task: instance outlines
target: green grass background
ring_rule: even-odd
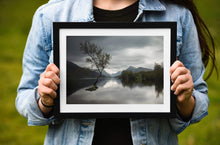
[[[15,105],[16,91],[22,72],[22,57],[28,33],[30,29],[33,15],[36,9],[41,5],[47,2],[47,0],[0,0],[0,94],[0,145],[38,145],[43,144],[44,137],[48,126],[40,127],[31,127],[27,126],[27,120],[20,116],[16,110]],[[206,117],[199,123],[192,125],[179,135],[179,139],[180,145],[218,145],[220,142],[220,88],[220,81],[216,79],[216,74],[214,74],[208,81],[210,102],[209,115]],[[220,35],[219,37],[220,31],[219,27],[220,25],[220,12],[219,8],[220,4],[220,0],[198,0],[196,3],[201,14],[214,37],[217,47],[217,56],[218,66],[220,63]]]

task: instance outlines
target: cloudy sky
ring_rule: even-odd
[[[149,68],[153,68],[155,63],[157,63],[161,64],[163,61],[163,36],[68,36],[67,39],[67,60],[72,62],[82,67],[87,67],[91,68],[90,64],[86,62],[86,58],[88,58],[88,56],[84,54],[83,53],[80,49],[80,43],[84,43],[86,41],[90,41],[90,43],[93,43],[100,47],[104,48],[104,52],[108,53],[112,56],[111,57],[110,63],[105,70],[106,71],[111,74],[120,71],[127,69],[129,66]]]

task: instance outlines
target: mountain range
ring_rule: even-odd
[[[148,71],[152,71],[152,69],[140,67],[137,68],[132,66],[130,66],[125,70],[128,71],[133,71],[131,72],[136,73],[144,71],[144,72]]]
[[[143,72],[141,71],[147,72],[148,71],[152,71],[152,69],[140,67],[137,68],[132,66],[129,66],[126,70],[122,70],[125,71],[130,71],[134,73]],[[117,71],[119,72],[112,74],[111,75],[112,77],[116,77],[121,75],[122,71]]]
[[[91,70],[87,68],[83,68],[71,62],[67,61],[67,75],[73,75],[77,78],[86,78],[91,77],[91,78],[95,77],[94,78],[98,76],[100,74],[97,71]],[[102,73],[103,76],[108,77],[116,77],[121,75],[122,71],[130,71],[134,73],[142,72],[142,71],[146,72],[148,71],[152,71],[152,69],[140,67],[129,66],[127,69],[120,71],[116,72],[118,73],[110,74],[108,73],[104,70]]]

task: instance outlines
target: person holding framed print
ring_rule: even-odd
[[[18,88],[18,92],[16,100],[16,107],[20,114],[28,119],[28,125],[49,125],[48,131],[44,143],[46,145],[87,145],[114,144],[127,145],[131,144],[135,145],[146,144],[161,144],[165,145],[178,144],[177,135],[182,132],[185,128],[191,124],[199,121],[206,116],[209,103],[207,92],[207,86],[203,78],[205,67],[211,58],[212,70],[216,67],[215,62],[214,43],[210,33],[198,13],[195,6],[191,0],[92,0],[50,0],[48,3],[40,7],[34,15],[32,27],[29,34],[23,57],[23,74]],[[172,21],[177,22],[177,56],[178,60],[171,66],[170,71],[171,79],[173,83],[171,89],[177,97],[177,106],[178,110],[176,118],[168,119],[151,118],[139,119],[135,118],[127,119],[69,119],[59,120],[55,119],[52,113],[56,91],[60,82],[59,75],[59,70],[53,63],[53,43],[52,26],[53,22],[107,22],[105,21],[118,22],[141,22]],[[210,48],[207,42],[210,39],[212,45]]]

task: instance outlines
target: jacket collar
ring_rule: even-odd
[[[79,0],[75,1],[71,0],[67,0],[70,2],[74,5],[74,4],[78,6],[72,8],[76,10],[76,12],[80,12],[80,14],[73,17],[73,22],[75,20],[82,21],[94,21],[93,14],[93,0]],[[158,0],[140,0],[139,5],[139,11],[165,11],[166,9],[164,5]],[[83,7],[83,11],[82,9]]]
[[[165,11],[166,9],[166,7],[158,0],[140,0],[139,4],[139,8],[145,11]]]

